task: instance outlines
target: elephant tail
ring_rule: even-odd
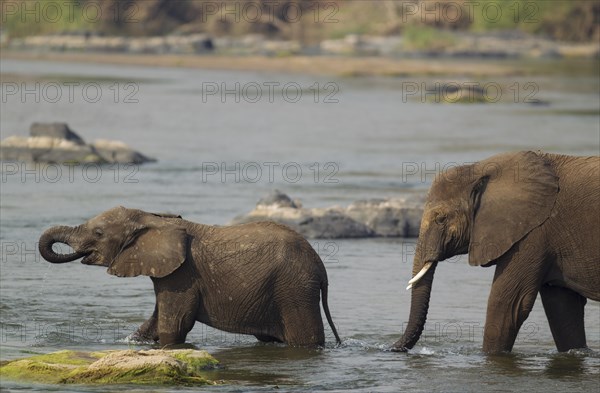
[[[328,305],[328,282],[323,282],[321,287],[323,308],[325,313],[326,318],[333,333],[336,339],[337,345],[341,344],[341,340],[338,334],[330,313]]]

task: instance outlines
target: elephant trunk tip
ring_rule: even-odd
[[[393,344],[392,348],[392,352],[407,352],[414,347],[414,346],[418,341],[424,328],[421,327],[411,331],[406,331],[404,335],[395,343]],[[423,320],[423,327],[425,322]]]
[[[68,254],[59,254],[54,251],[52,247],[55,243],[63,243],[69,245],[69,236],[73,229],[69,227],[53,227],[44,232],[40,238],[38,246],[40,254],[46,261],[53,263],[64,263],[73,261],[82,257],[84,254],[75,251]]]

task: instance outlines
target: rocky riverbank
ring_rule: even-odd
[[[299,41],[270,39],[260,34],[250,34],[238,37],[230,36],[215,37],[201,33],[143,37],[107,36],[89,33],[68,33],[17,38],[3,38],[3,45],[6,49],[45,52],[88,52],[142,54],[173,54],[260,55],[281,57],[290,55],[385,56],[406,58],[415,57],[486,58],[598,58],[600,54],[600,42],[581,43],[561,42],[516,31],[505,32],[491,33],[444,32],[443,36],[435,40],[436,45],[426,45],[417,43],[405,35],[382,36],[350,34],[338,39],[328,39],[312,45],[302,45]]]
[[[278,73],[341,77],[392,77],[429,76],[457,76],[477,78],[483,76],[506,76],[531,72],[540,72],[539,68],[525,70],[523,65],[502,64],[483,59],[448,59],[444,61],[432,61],[428,59],[397,59],[389,57],[302,56],[273,57],[254,55],[232,57],[225,55],[197,56],[173,54],[164,54],[160,55],[88,52],[88,53],[47,51],[48,52],[2,50],[0,58],[31,61],[51,61],[73,63],[109,64],[160,67],[180,67],[196,69],[250,71],[264,73]],[[8,75],[8,81],[17,82],[28,75]]]

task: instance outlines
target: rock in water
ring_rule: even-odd
[[[259,200],[254,210],[245,215],[235,217],[230,224],[241,224],[251,222],[268,220],[286,225],[307,238],[323,238],[327,239],[342,238],[360,238],[373,236],[373,230],[345,215],[339,208],[319,209],[306,209],[282,192],[276,190]]]
[[[385,237],[418,237],[419,233],[421,219],[423,212],[424,201],[422,197],[402,198],[373,199],[357,201],[351,204],[346,210],[346,214],[353,219],[366,225],[374,231],[378,236]]]
[[[108,162],[113,163],[129,163],[138,164],[156,161],[132,149],[124,143],[119,141],[98,139],[94,141],[91,146],[99,156]]]
[[[299,208],[299,206],[287,195],[276,189],[267,195],[259,200],[256,206],[271,206],[282,207]]]
[[[419,232],[421,217],[423,212],[424,196],[410,196],[402,198],[374,199],[356,202],[345,208],[336,206],[327,208],[305,208],[282,192],[276,190],[259,200],[254,210],[245,215],[235,217],[230,224],[240,224],[248,222],[270,220],[286,225],[308,238],[323,238],[327,239],[342,238],[391,237],[417,237]]]
[[[35,122],[30,127],[30,137],[47,137],[61,140],[65,140],[70,141],[77,145],[86,145],[83,139],[69,128],[69,126],[65,123],[39,123]]]
[[[198,385],[215,384],[203,376],[203,372],[216,367],[219,362],[205,351],[201,351],[189,349],[180,350],[143,350],[139,351],[127,350],[92,352],[61,351],[53,353],[33,356],[28,358],[2,362],[0,366],[0,377],[8,379],[29,381],[50,384],[144,384],[167,385]]]
[[[157,161],[132,149],[122,142],[118,141],[99,140],[92,144],[86,144],[82,138],[70,129],[66,123],[33,123],[30,129],[30,137],[11,136],[0,142],[0,161],[14,161],[38,163],[81,164],[89,163],[136,164]]]

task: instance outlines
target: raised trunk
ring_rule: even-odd
[[[86,255],[76,252],[68,254],[57,254],[52,247],[54,243],[60,243],[69,244],[69,236],[73,233],[73,228],[65,226],[57,226],[49,229],[43,233],[39,240],[39,252],[43,258],[52,263],[64,263],[73,261]]]
[[[425,275],[417,282],[413,285],[411,295],[411,306],[408,324],[402,337],[393,345],[392,350],[397,351],[404,352],[413,347],[419,339],[424,328],[427,316],[431,291],[434,274],[438,262],[434,262]],[[418,243],[413,266],[413,277],[419,272],[424,265],[422,250],[422,245]]]

